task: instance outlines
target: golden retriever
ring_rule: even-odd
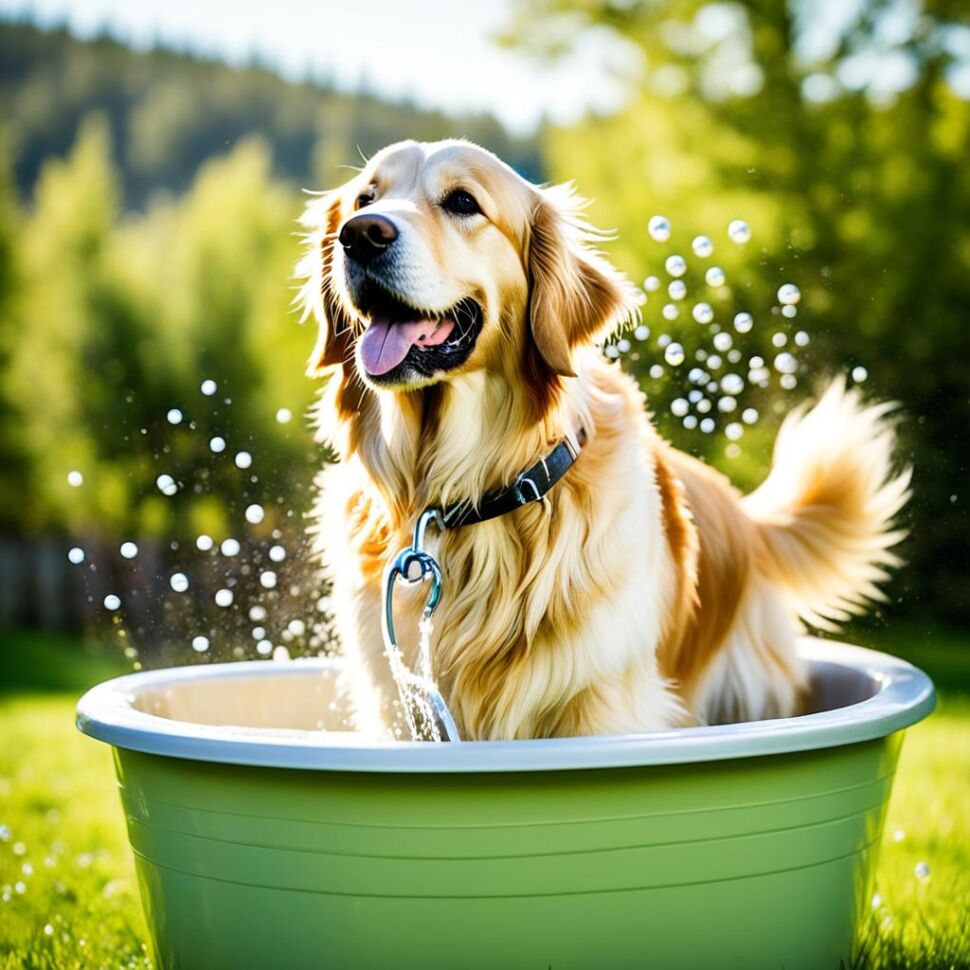
[[[316,412],[319,434],[339,457],[320,474],[314,531],[318,552],[331,579],[338,632],[354,672],[356,717],[362,731],[385,733],[397,724],[396,692],[381,639],[382,576],[425,508],[463,502],[474,508],[491,490],[507,485],[561,441],[585,438],[578,459],[545,497],[494,519],[446,530],[435,539],[445,584],[431,639],[433,673],[465,739],[513,739],[648,731],[683,724],[788,716],[796,712],[807,684],[794,647],[800,624],[835,625],[876,597],[900,534],[891,523],[907,497],[908,473],[893,474],[889,405],[864,406],[857,392],[834,382],[813,408],[790,414],[779,433],[771,475],[753,494],[743,498],[723,475],[668,445],[654,430],[637,384],[597,348],[607,334],[637,314],[637,291],[593,247],[600,234],[579,219],[580,202],[567,187],[543,188],[530,184],[488,151],[461,141],[395,144],[377,153],[350,182],[311,201],[304,216],[308,245],[297,274],[306,280],[298,299],[321,327],[308,371],[328,378]],[[400,590],[394,610],[405,659],[414,667],[419,616],[428,591],[423,584]]]

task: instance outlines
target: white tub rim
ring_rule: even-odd
[[[474,741],[451,744],[372,740],[350,732],[322,732],[310,730],[221,727],[171,719],[137,710],[132,702],[136,692],[187,680],[197,681],[215,677],[290,676],[315,670],[339,670],[340,658],[319,658],[286,662],[260,661],[190,665],[135,673],[106,681],[89,690],[77,704],[77,725],[83,733],[121,749],[189,760],[257,767],[384,773],[474,773],[594,769],[683,764],[783,754],[840,746],[886,737],[923,719],[935,708],[935,690],[928,675],[902,659],[858,646],[806,637],[799,643],[799,653],[809,665],[846,667],[868,676],[878,687],[868,699],[834,709],[788,718],[630,734],[535,740]]]

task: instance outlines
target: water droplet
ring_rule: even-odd
[[[224,608],[228,607],[232,604],[234,597],[232,590],[225,588],[221,588],[215,593],[214,600],[217,606]]]
[[[201,383],[200,388],[201,393],[206,396],[211,396],[215,394],[217,390],[217,385],[215,381],[210,379],[206,379]]]
[[[251,631],[253,638],[257,640],[261,640],[265,638],[265,628],[261,626],[256,626]]]
[[[872,896],[871,905],[873,909],[879,908],[882,904],[882,898],[880,894],[877,893]]]
[[[662,316],[668,321],[673,321],[677,319],[679,315],[679,310],[676,305],[669,303],[662,308]]]
[[[697,417],[693,415],[687,415],[683,420],[683,424],[684,428],[688,430],[692,430],[696,428],[698,423]]]
[[[714,431],[716,426],[715,421],[709,417],[701,420],[699,426],[700,430],[705,434],[709,434]]]
[[[230,537],[222,542],[220,548],[222,555],[229,557],[233,557],[239,554],[240,550],[240,543],[235,539]]]
[[[781,377],[779,382],[782,388],[786,390],[793,390],[797,385],[797,379],[794,374],[783,374]]]
[[[664,374],[664,369],[660,364],[655,364],[650,367],[648,374],[653,380],[659,380],[663,378]]]
[[[224,451],[226,447],[225,439],[220,436],[211,437],[209,444],[210,450],[215,453],[220,453]]]
[[[668,287],[668,294],[671,299],[678,301],[684,298],[687,292],[686,285],[683,280],[677,279],[671,282]]]
[[[135,542],[131,541],[126,541],[121,544],[119,551],[122,557],[129,560],[134,559],[138,553],[138,548]]]
[[[172,496],[177,492],[178,487],[171,475],[163,473],[157,477],[156,484],[159,490],[166,496]]]
[[[673,366],[678,366],[684,362],[685,356],[684,350],[681,344],[672,341],[666,348],[664,352],[664,358],[668,365]]]
[[[713,244],[708,236],[698,235],[693,239],[691,244],[693,252],[699,257],[703,258],[707,258],[713,254],[714,249]]]
[[[666,217],[659,215],[655,215],[649,220],[647,229],[651,238],[658,242],[665,242],[669,240],[671,235],[671,225],[669,221]]]
[[[261,585],[267,589],[272,589],[276,587],[277,583],[277,577],[275,572],[268,570],[261,572],[259,579]]]
[[[696,403],[695,407],[699,414],[706,414],[710,412],[712,405],[710,400],[701,397]]]
[[[189,587],[189,581],[187,576],[181,572],[177,572],[172,574],[169,580],[169,584],[173,591],[180,593],[185,592]]]
[[[735,441],[741,438],[744,432],[743,426],[737,422],[730,422],[725,428],[725,436],[731,441]]]
[[[777,348],[780,348],[786,345],[787,341],[787,337],[785,333],[777,332],[771,338],[773,346]]]
[[[661,281],[657,276],[649,275],[644,279],[643,286],[644,290],[651,292],[657,291],[661,285]]]
[[[283,407],[276,412],[276,421],[281,424],[289,423],[292,419],[292,413],[290,409]]]
[[[618,341],[616,346],[618,350],[621,354],[629,352],[631,348],[631,343],[627,338],[623,338]]]
[[[672,337],[668,334],[664,333],[659,336],[657,341],[658,345],[661,349],[665,348],[668,344],[672,342]]]
[[[287,629],[292,635],[297,637],[305,635],[305,623],[299,619],[294,619],[289,622]]]
[[[801,292],[795,284],[787,283],[781,286],[777,292],[777,300],[783,305],[795,305],[801,300]]]
[[[255,605],[250,608],[248,615],[250,620],[257,622],[264,620],[267,614],[265,608],[260,605]]]
[[[177,425],[181,423],[183,419],[183,414],[181,410],[177,408],[172,408],[167,412],[166,419],[172,425]]]
[[[786,305],[781,308],[782,315],[786,318],[791,319],[797,316],[797,308],[793,305]]]
[[[753,319],[750,313],[744,312],[739,312],[734,318],[733,324],[735,329],[738,333],[746,333],[750,332],[753,326]]]
[[[54,932],[54,927],[49,923],[44,925],[43,931],[46,936],[52,936]]]
[[[735,398],[727,396],[719,398],[718,403],[718,410],[722,413],[731,413],[737,408],[737,402]]]
[[[259,654],[265,656],[271,654],[273,650],[273,645],[269,640],[263,639],[257,643],[256,649]]]
[[[754,408],[747,408],[742,411],[742,421],[747,424],[752,425],[758,421],[759,415],[758,411]]]
[[[851,373],[852,379],[855,383],[862,383],[866,381],[868,377],[868,370],[863,366],[860,365],[853,368]]]
[[[798,368],[798,363],[795,357],[791,353],[783,352],[774,357],[773,367],[781,374],[794,374]]]
[[[751,231],[747,223],[743,220],[738,219],[730,222],[727,231],[728,235],[732,242],[739,244],[745,244],[751,239]]]
[[[615,359],[619,356],[619,352],[615,345],[609,345],[605,347],[604,352],[607,358],[611,359]]]
[[[73,547],[68,551],[67,556],[69,562],[75,565],[79,565],[85,561],[85,553],[83,549],[79,547]]]
[[[804,331],[798,331],[794,336],[794,342],[797,346],[802,347],[807,346],[810,342],[810,337],[808,333]]]
[[[648,339],[650,334],[650,329],[647,325],[641,324],[635,328],[634,333],[635,338],[640,341],[644,341]]]
[[[199,635],[192,638],[191,645],[193,650],[199,653],[204,653],[209,649],[210,643],[209,639],[205,636]]]
[[[674,277],[680,277],[684,275],[687,269],[686,261],[680,255],[671,255],[665,262],[665,268],[668,274]]]
[[[680,418],[684,417],[689,412],[689,404],[687,400],[683,398],[678,398],[671,402],[670,409],[673,415]]]
[[[197,549],[204,552],[212,549],[214,545],[214,541],[212,537],[207,534],[200,534],[196,539],[196,545]]]
[[[713,341],[713,344],[716,349],[721,352],[726,352],[732,348],[733,341],[729,333],[725,331],[716,334]]]
[[[286,549],[281,545],[278,544],[271,547],[269,551],[269,558],[275,562],[282,562],[286,556]]]
[[[716,370],[720,368],[722,364],[722,360],[720,356],[716,354],[712,354],[707,357],[706,364],[709,370]],[[715,384],[715,387],[712,391],[717,389]]]
[[[914,871],[917,878],[921,880],[925,880],[929,878],[930,874],[930,865],[924,861],[921,861],[916,864]]]
[[[279,645],[273,649],[273,658],[274,662],[285,662],[291,659],[288,649],[285,646]]]
[[[121,600],[116,594],[109,594],[104,597],[103,604],[106,609],[110,611],[117,611],[121,605]]]
[[[67,482],[72,487],[80,487],[83,483],[84,480],[83,475],[79,470],[70,470],[67,475]]]
[[[702,302],[694,305],[692,309],[692,316],[697,323],[704,324],[710,323],[713,319],[713,310],[710,304]]]
[[[258,524],[262,522],[264,518],[264,509],[258,504],[254,503],[247,507],[244,514],[247,521],[252,524]]]
[[[708,269],[705,274],[705,281],[708,286],[715,288],[723,286],[726,281],[726,277],[722,268],[714,266]]]

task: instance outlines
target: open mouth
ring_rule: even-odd
[[[465,362],[473,349],[482,324],[482,310],[476,300],[465,298],[447,310],[431,313],[411,307],[371,281],[355,300],[359,309],[370,320],[359,342],[360,359],[368,376],[381,383],[395,383],[418,377],[432,377],[435,373],[452,369]]]

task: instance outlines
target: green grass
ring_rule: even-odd
[[[67,640],[30,635],[0,637],[0,827],[0,860],[0,970],[141,967],[152,966],[108,748],[81,736],[73,727],[73,706],[78,694],[89,685],[119,671],[117,662]],[[942,694],[938,712],[908,733],[892,798],[877,876],[878,905],[873,907],[857,966],[862,970],[969,968],[970,956],[970,640],[965,636],[907,630],[858,633],[857,639],[913,659],[934,677]],[[929,865],[928,879],[915,875],[919,863]]]

